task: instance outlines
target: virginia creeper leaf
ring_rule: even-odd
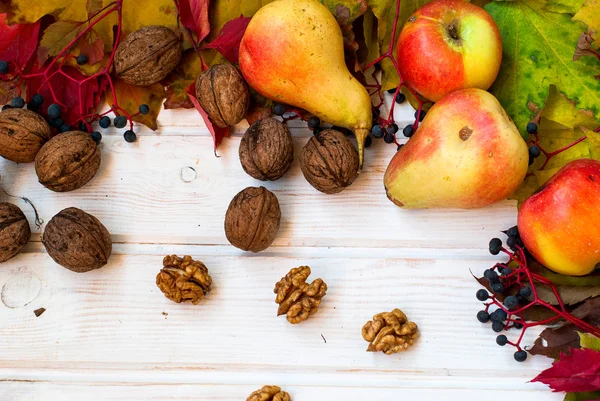
[[[580,306],[578,306],[571,312],[573,316],[583,320],[590,324],[596,326],[600,326],[600,297],[596,297],[587,300],[583,302]]]
[[[38,49],[38,62],[41,66],[49,57],[57,56],[85,27],[84,23],[71,21],[57,21],[46,28],[40,41],[40,46]]]
[[[214,148],[215,152],[222,141],[224,137],[229,136],[229,127],[223,128],[213,125],[209,118],[207,114],[202,108],[195,95],[195,82],[188,87],[186,91],[188,95],[190,100],[193,104],[202,117],[204,122],[206,126],[210,132],[213,138]]]
[[[194,104],[190,100],[186,91],[187,87],[195,82],[198,76],[202,71],[202,67],[200,59],[194,50],[191,49],[186,51],[180,63],[163,82],[166,87],[166,101],[164,105],[165,109],[188,108],[194,108]]]
[[[573,305],[581,302],[589,298],[600,296],[600,286],[563,286],[557,286],[557,290],[561,299],[565,305]],[[558,301],[549,286],[538,284],[536,286],[538,293],[540,299],[553,305],[558,305]]]
[[[555,284],[559,286],[580,286],[584,287],[589,286],[600,286],[600,270],[585,276],[571,276],[559,274],[552,271],[543,267],[541,267],[538,272],[541,275],[551,280]]]
[[[576,393],[569,393],[565,395],[564,401],[600,401],[600,392],[580,392]]]
[[[574,15],[581,7],[586,0],[548,0],[544,8],[546,10],[552,12],[562,13]]]
[[[600,73],[600,63],[590,58],[583,58],[577,62],[572,62],[573,51],[579,37],[585,26],[580,22],[571,20],[571,15],[550,12],[544,9],[547,0],[516,0],[514,1],[495,1],[487,4],[485,8],[493,17],[501,31],[504,49],[501,69],[496,81],[490,90],[499,100],[524,136],[527,137],[526,125],[535,115],[531,110],[531,104],[541,107],[548,96],[548,84],[555,84],[567,97],[576,101],[579,108],[590,110],[596,118],[600,118],[600,104],[596,101],[600,88],[600,81],[593,76]]]
[[[240,43],[251,18],[242,15],[228,22],[224,25],[216,39],[206,46],[208,48],[213,48],[217,50],[229,61],[234,64],[238,62],[239,51]]]
[[[5,104],[9,103],[11,99],[19,95],[17,88],[17,79],[14,79],[10,81],[0,81],[0,104]]]
[[[589,333],[577,333],[579,334],[581,347],[584,348],[592,349],[598,351],[600,351],[600,338],[597,337]]]
[[[528,351],[533,355],[542,355],[556,359],[562,354],[569,354],[571,349],[580,348],[580,338],[575,325],[567,324],[558,328],[547,328],[543,330],[535,341],[533,346]]]
[[[178,0],[179,12],[180,20],[183,26],[187,28],[192,32],[196,34],[198,42],[200,42],[210,33],[210,26],[208,13],[209,9],[209,0]]]
[[[541,382],[549,386],[553,391],[576,392],[588,392],[600,390],[600,351],[596,351],[591,349],[573,349],[569,355],[562,354],[559,360],[553,363],[552,367],[544,371],[531,381],[534,382]]]
[[[45,15],[51,14],[55,16],[57,20],[80,22],[86,21],[88,16],[87,7],[87,0],[54,0],[50,1],[28,0],[13,0],[11,3],[11,12],[9,16],[11,23],[18,22],[35,22]]]
[[[21,24],[7,25],[7,14],[0,14],[0,59],[6,61],[13,61],[22,67],[27,63],[37,48],[40,25],[39,21],[29,24]]]
[[[157,118],[160,111],[165,94],[164,86],[160,83],[156,83],[148,86],[139,86],[131,85],[120,79],[115,79],[114,82],[115,93],[118,100],[118,104],[130,114],[136,114],[140,105],[147,104],[151,111],[146,115],[140,115],[133,117],[133,120],[144,125],[153,130],[157,130]],[[111,93],[111,99],[113,103],[115,102]]]
[[[573,19],[585,23],[593,32],[593,36],[596,40],[600,39],[598,35],[600,35],[600,0],[587,0],[585,3],[574,16]]]

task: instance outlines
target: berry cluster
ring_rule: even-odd
[[[520,346],[527,329],[536,326],[556,323],[560,318],[568,321],[584,331],[600,337],[600,329],[593,326],[577,318],[568,312],[563,303],[555,286],[550,280],[531,271],[529,267],[528,254],[524,247],[516,226],[504,232],[507,236],[506,244],[509,249],[505,248],[502,241],[498,238],[493,238],[489,244],[489,250],[492,255],[497,255],[502,252],[509,256],[509,261],[505,263],[498,263],[484,272],[483,278],[489,290],[481,289],[477,291],[476,296],[479,301],[484,302],[485,308],[477,313],[477,319],[482,323],[491,322],[492,330],[497,333],[513,329],[521,331],[516,341],[511,342],[505,334],[499,334],[496,339],[496,343],[501,346],[510,345],[516,348],[514,355],[515,361],[522,362],[527,359],[527,352]],[[550,310],[555,315],[536,322],[525,321],[522,317],[524,312],[536,305],[541,306]],[[558,302],[558,308],[539,298],[536,288],[538,284],[546,285],[551,289]]]

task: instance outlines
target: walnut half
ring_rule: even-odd
[[[413,322],[408,320],[405,314],[400,309],[395,309],[391,312],[380,313],[374,316],[372,321],[367,322],[362,329],[362,337],[370,343],[366,351],[373,352],[381,351],[388,355],[406,350],[414,343],[418,335],[418,326]]]
[[[182,258],[175,255],[167,256],[163,259],[163,267],[156,277],[156,283],[165,296],[175,302],[179,303],[189,301],[197,305],[211,289],[212,279],[209,274],[207,268],[202,262],[193,260],[192,257],[187,255]]]
[[[317,312],[322,299],[325,295],[327,290],[327,285],[320,277],[309,284],[305,282],[311,273],[310,267],[306,266],[302,266],[294,268],[276,284],[274,291],[277,294],[275,302],[279,304],[278,312],[278,316],[287,314],[287,319],[291,324],[296,324],[308,319],[310,315],[312,315]]]
[[[290,395],[286,392],[282,391],[279,386],[263,386],[261,389],[254,392],[248,397],[246,401],[291,401]]]

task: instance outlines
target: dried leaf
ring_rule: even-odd
[[[0,104],[5,104],[9,103],[11,99],[19,95],[17,87],[17,78],[10,81],[0,81]]]
[[[7,14],[0,14],[0,59],[6,61],[13,61],[23,67],[30,59],[37,47],[40,25],[40,21],[30,24],[23,24],[7,25]]]
[[[574,309],[571,313],[575,317],[585,321],[590,324],[596,326],[600,326],[600,297],[595,297],[597,298],[592,298],[585,301],[579,306]]]
[[[166,87],[166,101],[164,105],[165,109],[188,108],[194,108],[194,104],[190,100],[186,92],[187,87],[195,82],[197,78],[202,71],[202,67],[200,59],[194,50],[191,49],[186,51],[180,63],[163,82]]]
[[[581,348],[585,348],[592,349],[598,351],[600,351],[600,338],[597,337],[589,333],[578,333],[580,338],[580,340]]]
[[[238,59],[240,42],[251,19],[252,18],[241,15],[239,17],[228,22],[224,25],[216,39],[206,46],[208,48],[212,48],[218,50],[226,59],[232,63],[237,63]]]
[[[146,115],[140,115],[133,117],[133,120],[144,125],[153,130],[157,130],[157,118],[161,108],[163,99],[166,97],[164,86],[159,82],[149,86],[139,86],[131,85],[120,79],[115,79],[113,83],[119,106],[126,110],[129,114],[136,114],[141,104],[147,104],[151,111]],[[114,104],[115,100],[111,97],[111,100]]]
[[[215,152],[222,141],[224,137],[229,136],[229,127],[224,128],[218,127],[213,125],[209,118],[207,114],[202,108],[199,103],[195,95],[195,82],[188,87],[186,91],[188,95],[190,100],[198,111],[202,117],[206,126],[209,130],[213,138]]]
[[[541,382],[549,386],[553,391],[576,392],[588,392],[600,390],[600,351],[596,351],[591,349],[573,349],[569,355],[562,354],[559,360],[554,362],[551,368],[544,371],[531,381],[534,382]]]
[[[208,14],[209,8],[209,0],[177,0],[180,20],[184,27],[188,28],[192,32],[196,34],[198,42],[200,42],[210,33],[210,26]]]
[[[558,286],[557,290],[564,305],[573,305],[581,302],[589,298],[600,296],[600,286],[585,287],[581,286]],[[542,284],[536,284],[536,288],[540,299],[552,305],[559,305],[558,301],[555,296],[550,287]]]
[[[547,328],[543,330],[535,341],[533,347],[527,351],[533,355],[542,355],[556,359],[562,354],[569,354],[571,349],[580,348],[580,338],[577,331],[577,327],[571,324],[567,324],[559,328]]]
[[[594,39],[589,32],[583,32],[580,37],[577,43],[575,51],[573,57],[573,61],[577,61],[584,56],[597,56],[592,46]]]

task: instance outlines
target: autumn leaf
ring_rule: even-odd
[[[165,109],[188,108],[195,108],[194,104],[190,100],[186,91],[189,85],[193,84],[202,71],[202,65],[199,57],[193,49],[186,51],[180,63],[162,83],[166,86],[166,101],[164,105]]]
[[[206,46],[208,48],[212,48],[218,50],[230,63],[238,63],[238,59],[240,43],[251,18],[241,15],[238,17],[228,22],[224,25],[216,39]]]
[[[131,85],[120,79],[115,79],[113,83],[119,106],[127,111],[131,115],[137,113],[140,105],[147,104],[151,111],[146,115],[136,115],[133,120],[144,125],[153,130],[157,130],[157,118],[160,111],[165,94],[164,86],[160,83],[156,83],[148,86],[139,86]],[[115,99],[111,95],[111,100],[114,105]]]
[[[571,312],[573,316],[595,326],[600,326],[600,297],[596,297],[587,300],[579,306],[578,306]]]
[[[50,1],[30,0],[13,0],[11,3],[11,10],[9,14],[10,23],[34,22],[46,15],[53,15],[58,20],[81,22],[86,21],[88,16],[87,7],[87,0],[54,0]]]
[[[578,333],[580,338],[580,339],[581,348],[594,349],[592,350],[600,351],[600,338],[597,337],[589,333]]]
[[[189,86],[186,90],[190,100],[193,104],[202,117],[206,126],[210,132],[213,138],[214,148],[215,152],[222,141],[224,137],[229,136],[229,127],[223,128],[213,125],[209,118],[207,114],[202,108],[195,95],[195,82]]]
[[[544,8],[546,10],[552,12],[562,13],[574,15],[579,10],[586,0],[548,0]]]
[[[185,27],[195,34],[196,34],[198,43],[202,41],[210,32],[210,26],[208,14],[209,8],[209,0],[176,0],[176,5],[179,11],[180,20],[183,26]]]
[[[21,24],[7,25],[7,14],[0,14],[0,59],[6,61],[14,61],[20,66],[25,66],[37,48],[40,25],[39,21],[29,24]]]
[[[49,57],[54,57],[58,55],[85,27],[84,23],[71,21],[57,21],[46,28],[42,36],[38,50],[38,62],[41,66]]]
[[[600,401],[600,392],[580,392],[576,393],[569,393],[565,395],[564,401]]]
[[[547,328],[543,330],[535,341],[533,346],[527,351],[533,355],[541,355],[556,359],[562,354],[568,354],[573,349],[580,348],[580,338],[578,334],[576,326],[571,324],[567,324],[558,328]]]
[[[596,351],[591,349],[573,349],[569,355],[562,354],[559,360],[553,363],[552,367],[544,371],[531,381],[534,382],[540,382],[549,386],[553,391],[574,392],[588,392],[600,390],[600,351]]]
[[[559,274],[552,271],[544,267],[540,267],[538,273],[544,277],[552,281],[555,285],[562,286],[578,286],[583,287],[596,286],[600,286],[600,270],[585,276],[571,276]]]
[[[595,39],[597,40],[599,39],[598,35],[600,35],[600,0],[587,0],[585,3],[574,16],[573,19],[584,23],[593,31]]]
[[[13,98],[19,95],[18,89],[17,88],[18,84],[17,79],[19,78],[12,79],[14,80],[6,81],[0,80],[0,104],[6,104],[10,102]]]
[[[600,296],[600,286],[563,286],[557,286],[557,291],[564,305],[573,305],[581,302],[589,298]],[[542,284],[537,284],[536,288],[538,292],[538,297],[542,300],[552,305],[558,305],[558,301],[555,296],[550,287]]]

